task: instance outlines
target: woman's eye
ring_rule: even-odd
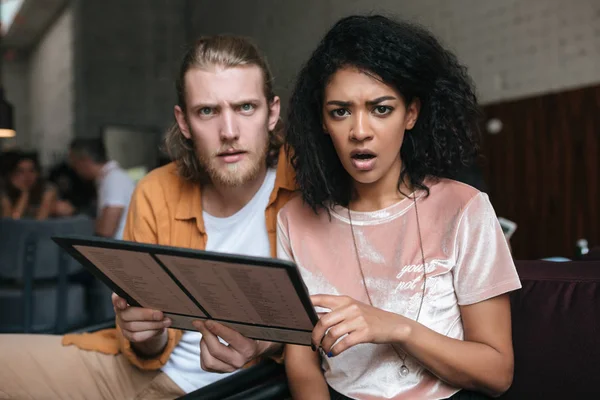
[[[388,106],[376,106],[374,110],[376,114],[380,115],[384,115],[390,113],[392,110],[392,108]]]
[[[334,117],[343,117],[350,114],[349,113],[347,109],[340,108],[342,109],[336,109],[331,112],[331,115]]]

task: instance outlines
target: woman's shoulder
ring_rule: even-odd
[[[278,219],[279,223],[285,226],[308,226],[306,225],[320,224],[323,220],[328,221],[328,214],[326,210],[314,210],[304,201],[299,192],[279,210]]]
[[[309,216],[312,212],[314,215],[314,212],[303,199],[300,193],[297,192],[279,211],[279,215],[281,219],[290,219],[303,218]]]
[[[427,200],[445,207],[459,208],[463,208],[473,200],[479,197],[487,198],[486,194],[467,184],[455,180],[444,178],[438,178],[440,179],[426,181],[426,185],[429,187],[430,194]]]

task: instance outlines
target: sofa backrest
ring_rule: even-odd
[[[511,294],[512,322],[515,363],[515,373],[512,388],[501,398],[510,399],[565,398],[595,398],[600,391],[598,384],[600,377],[600,262],[596,261],[558,263],[543,261],[517,261],[516,264],[523,288]]]
[[[5,219],[0,219],[0,278],[20,281],[24,279],[25,266],[28,262],[33,268],[33,279],[40,279],[54,278],[58,275],[60,259],[67,264],[69,273],[73,273],[82,267],[72,258],[67,255],[60,257],[65,252],[51,240],[51,236],[69,234],[92,235],[94,231],[94,221],[84,216],[76,216],[67,218],[51,219],[42,221],[23,219],[19,220]]]

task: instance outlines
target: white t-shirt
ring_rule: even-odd
[[[97,181],[98,198],[97,213],[99,218],[102,211],[105,207],[124,207],[123,211],[121,215],[118,227],[113,239],[122,239],[124,229],[130,200],[135,188],[134,183],[116,161],[108,161],[101,170],[101,174]]]
[[[270,246],[266,224],[265,213],[269,200],[270,195],[274,187],[276,174],[275,170],[268,170],[265,180],[253,198],[240,210],[232,216],[224,218],[218,218],[203,212],[203,218],[208,239],[207,241],[206,250],[219,252],[266,257],[270,257]],[[165,365],[162,369],[178,386],[188,393],[221,379],[232,374],[222,374],[206,372],[200,368],[200,346],[201,334],[197,332],[186,331]]]

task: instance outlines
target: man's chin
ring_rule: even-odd
[[[200,160],[200,165],[206,172],[206,174],[212,184],[227,187],[237,187],[242,186],[256,179],[261,170],[261,165],[265,164],[265,158],[255,153],[248,153],[247,156],[238,162],[232,163],[224,163],[218,159],[210,159],[210,162],[203,162],[202,157]]]
[[[242,186],[247,183],[255,179],[258,173],[258,169],[253,170],[249,170],[246,168],[234,168],[228,167],[227,170],[216,171],[214,170],[210,174],[210,178],[213,183],[219,185],[229,187],[237,187]]]

